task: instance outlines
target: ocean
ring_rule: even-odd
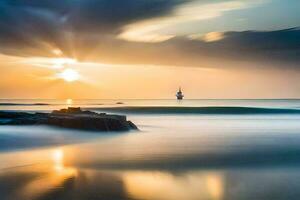
[[[47,126],[0,126],[0,199],[45,200],[93,199],[114,200],[241,200],[298,200],[300,195],[300,123],[300,100],[295,99],[269,100],[186,100],[180,101],[170,100],[13,100],[1,99],[0,110],[13,110],[31,112],[46,112],[70,106],[101,112],[124,114],[138,126],[139,130],[122,133],[99,133],[58,128]]]

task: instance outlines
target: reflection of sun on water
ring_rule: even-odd
[[[43,176],[39,176],[39,178],[33,180],[27,183],[24,187],[20,189],[20,193],[22,197],[23,196],[29,197],[25,199],[35,199],[45,194],[54,189],[62,187],[66,180],[77,177],[77,170],[74,168],[70,167],[66,167],[64,164],[64,153],[63,149],[55,149],[50,152],[51,160],[52,160],[53,166],[49,168],[49,165],[46,165],[37,171],[38,170],[34,169],[34,172],[43,174]],[[45,156],[50,154],[46,152]]]
[[[73,104],[73,100],[71,99],[67,99],[66,102],[67,105],[72,105]]]
[[[71,175],[75,175],[75,170],[74,168],[66,167],[64,165],[64,151],[61,149],[55,149],[52,154],[53,162],[54,166],[54,170],[57,172],[62,173],[68,176]]]
[[[223,182],[220,176],[212,174],[213,175],[207,176],[206,181],[207,185],[207,189],[213,199],[216,200],[222,199],[224,191],[223,184]]]
[[[183,200],[181,199],[198,200],[206,199],[215,200],[219,200],[223,199],[223,178],[222,174],[218,173],[207,172],[195,172],[179,175],[181,176],[173,175],[172,173],[156,172],[126,172],[123,176],[123,178],[126,190],[130,196],[134,199],[142,199],[149,200],[153,199],[160,200]]]
[[[60,149],[56,149],[55,151],[54,149],[53,155],[54,167],[56,171],[62,171],[64,167],[63,160],[63,151]]]

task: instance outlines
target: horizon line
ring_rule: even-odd
[[[65,100],[69,99],[76,100],[176,100],[177,102],[177,99],[173,98],[158,98],[154,99],[132,98],[119,98],[121,99],[115,98],[102,99],[100,98],[62,98],[0,98],[0,101],[5,100]],[[181,101],[188,100],[300,100],[300,96],[299,98],[186,98],[183,100]]]

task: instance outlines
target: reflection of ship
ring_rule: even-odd
[[[182,100],[184,96],[181,90],[181,87],[180,87],[178,92],[176,94],[177,100]]]

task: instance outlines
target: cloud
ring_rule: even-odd
[[[202,41],[196,40],[185,41],[184,39],[179,39],[181,44],[185,50],[197,52],[199,56],[206,56],[210,58],[230,60],[233,61],[250,61],[256,63],[262,61],[272,63],[285,63],[294,65],[300,61],[298,54],[300,53],[300,28],[293,28],[274,31],[248,31],[236,32],[214,33],[206,34],[202,39]]]
[[[204,35],[200,34],[193,34],[188,36],[189,39],[194,40],[201,40],[207,42],[213,42],[224,39],[225,35],[221,32],[210,32]]]
[[[100,55],[102,61],[109,61],[108,56],[106,53],[113,57],[115,62],[122,62],[134,64],[138,63],[143,64],[149,64],[181,66],[187,66],[206,67],[209,61],[214,66],[223,67],[219,64],[223,62],[246,62],[253,63],[254,68],[256,64],[261,63],[257,66],[269,66],[273,64],[282,64],[286,67],[295,67],[300,61],[299,52],[300,54],[300,29],[295,28],[273,31],[250,31],[214,33],[209,33],[204,36],[200,34],[193,37],[193,40],[189,37],[182,36],[173,38],[167,41],[158,43],[145,43],[118,41],[112,45],[111,49]],[[105,50],[105,47],[100,48]]]
[[[296,62],[300,61],[298,56],[296,56],[300,51],[300,28],[292,28],[288,29],[273,31],[254,31],[232,32],[228,32],[224,34],[224,38],[217,42],[207,44],[209,45],[204,45],[206,49],[214,50],[218,49],[218,53],[232,57],[236,59],[250,59],[283,61]]]
[[[152,17],[165,15],[172,11],[173,7],[179,4],[186,2],[185,0],[124,0],[60,0],[59,2],[51,0],[33,0],[29,1],[23,0],[17,0],[13,1],[7,0],[2,0],[0,3],[0,44],[1,42],[0,52],[8,54],[17,54],[22,56],[33,55],[53,56],[53,49],[59,49],[70,55],[72,47],[78,38],[95,38],[100,41],[108,35],[113,38],[120,32],[122,27],[126,24]]]
[[[207,20],[213,18],[220,17],[225,12],[235,10],[245,9],[255,5],[260,4],[266,1],[261,0],[243,1],[219,1],[213,2],[209,1],[201,1],[193,1],[182,5],[175,8],[171,15],[158,17],[144,20],[131,24],[127,25],[123,28],[123,32],[119,36],[119,38],[130,41],[158,42],[165,41],[172,38],[172,34],[164,34],[163,31],[169,28],[179,26],[179,30],[182,24],[187,23],[194,21],[198,21]],[[154,37],[161,39],[153,40]]]
[[[187,66],[206,67],[208,62],[218,63],[224,60],[232,62],[238,61],[265,62],[279,62],[293,64],[299,62],[300,42],[300,32],[297,28],[274,31],[244,31],[230,32],[215,30],[204,32],[183,34],[176,31],[187,22],[221,17],[227,11],[246,9],[262,3],[266,0],[227,1],[223,0],[212,1],[204,0],[121,0],[60,0],[59,2],[51,0],[33,0],[29,1],[23,0],[1,0],[0,5],[0,53],[14,56],[29,57],[66,57],[78,59],[79,62],[93,62],[130,65],[130,64],[145,65],[178,66]],[[173,31],[166,31],[169,26],[173,26]]]

